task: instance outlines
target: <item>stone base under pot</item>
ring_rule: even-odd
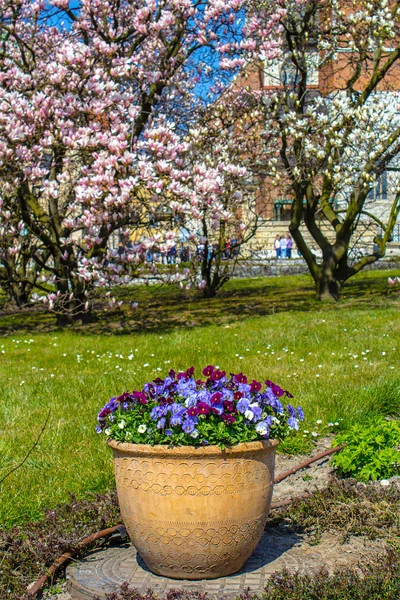
[[[127,544],[94,551],[84,558],[69,565],[67,569],[67,579],[69,592],[72,600],[89,600],[98,596],[101,600],[105,600],[107,594],[118,592],[122,583],[126,581],[141,594],[145,594],[150,587],[162,599],[169,591],[178,589],[187,592],[196,592],[207,593],[209,598],[236,598],[248,588],[255,594],[261,594],[268,579],[272,574],[285,568],[292,573],[309,574],[316,573],[322,566],[332,573],[337,568],[357,566],[358,563],[368,562],[384,554],[386,545],[383,541],[373,541],[361,537],[353,538],[343,545],[341,536],[323,533],[318,545],[311,545],[306,537],[287,532],[285,527],[267,528],[258,546],[242,569],[236,574],[224,578],[192,581],[171,579],[154,575],[136,553],[135,548]]]

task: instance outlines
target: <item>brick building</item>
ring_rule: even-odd
[[[261,218],[258,230],[250,245],[250,252],[256,256],[273,255],[273,243],[277,234],[282,235],[287,234],[290,217],[292,201],[289,186],[283,184],[280,189],[270,185],[267,176],[259,184],[257,195],[257,210]],[[307,89],[311,97],[320,96],[328,99],[339,92],[345,89],[353,68],[350,49],[344,44],[338,51],[335,60],[326,61],[322,67],[317,67],[321,63],[318,51],[310,44],[308,62]],[[245,86],[253,90],[262,91],[278,92],[296,85],[297,74],[290,60],[283,59],[261,62],[257,68],[253,67],[244,71],[234,82],[238,87]],[[374,188],[370,191],[365,206],[366,211],[371,215],[385,222],[388,216],[395,197],[395,184],[400,179],[400,158],[396,156],[377,180]],[[389,100],[393,112],[400,114],[400,65],[398,61],[377,87],[377,93],[385,95]],[[360,235],[356,236],[358,249],[362,252],[372,250],[374,237],[382,230],[373,218],[363,217],[359,223]],[[393,230],[393,241],[388,244],[386,255],[400,255],[400,218]],[[356,92],[364,87],[369,73],[363,71],[354,87]],[[312,249],[314,241],[303,227],[303,234]],[[320,226],[325,234],[330,237],[328,223],[326,227],[321,217]],[[393,48],[385,48],[382,56],[382,60],[390,56]],[[315,247],[316,255],[320,251]]]

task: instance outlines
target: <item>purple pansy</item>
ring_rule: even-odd
[[[236,407],[239,413],[244,413],[249,409],[250,403],[248,399],[242,398],[237,403]]]

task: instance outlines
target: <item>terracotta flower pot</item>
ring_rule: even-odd
[[[240,444],[222,451],[217,445],[200,448],[157,446],[124,443],[108,440],[109,445],[113,449],[117,489],[121,513],[130,538],[142,558],[153,573],[176,579],[209,579],[229,575],[239,570],[251,555],[260,540],[266,521],[271,502],[274,474],[275,452],[278,441],[260,441]]]

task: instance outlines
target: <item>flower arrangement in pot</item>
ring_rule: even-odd
[[[177,374],[172,369],[164,379],[158,378],[144,385],[141,391],[126,392],[110,400],[99,413],[97,431],[105,434],[113,451],[117,490],[122,516],[130,538],[150,570],[156,574],[179,579],[203,579],[225,576],[240,570],[260,540],[270,507],[274,474],[275,451],[278,444],[304,417],[301,407],[295,408],[290,404],[284,405],[283,400],[294,396],[269,380],[263,385],[257,380],[250,381],[243,373],[227,375],[225,371],[210,365],[202,370],[204,378],[196,379],[193,367]]]

